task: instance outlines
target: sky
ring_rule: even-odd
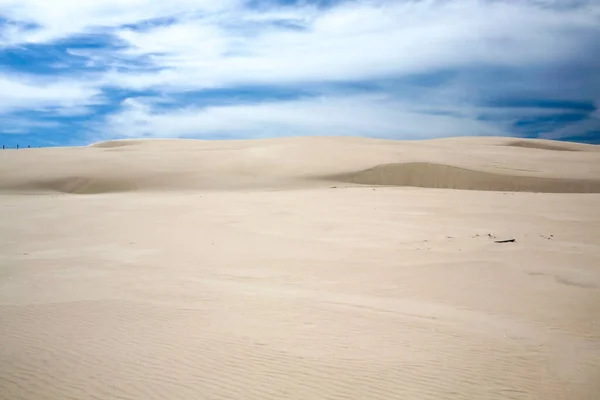
[[[510,136],[600,143],[600,0],[72,0],[0,0],[0,143],[9,147],[79,145],[120,138],[170,138],[237,139],[295,136],[357,136],[396,139],[425,139],[456,136]]]

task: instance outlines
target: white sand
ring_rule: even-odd
[[[467,138],[417,142],[400,142],[345,138],[298,138],[271,140],[218,142],[186,141],[119,141],[82,148],[37,149],[0,152],[0,399],[454,399],[598,399],[600,391],[600,194],[584,192],[600,192],[600,147],[594,146],[494,138]],[[459,190],[388,186],[378,184],[473,189]],[[495,240],[515,238],[516,243],[498,244]]]

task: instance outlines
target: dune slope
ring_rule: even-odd
[[[410,186],[414,187],[471,190],[486,190],[497,191],[563,193],[600,193],[600,180],[590,179],[539,177],[494,173],[431,163],[414,162],[410,163],[382,164],[360,172],[340,175],[335,177],[341,181],[367,185]]]

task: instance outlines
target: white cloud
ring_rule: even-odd
[[[139,89],[157,87],[175,90],[248,84],[284,84],[310,82],[359,80],[427,72],[448,68],[483,65],[502,66],[526,66],[547,64],[580,54],[587,42],[580,40],[587,35],[589,40],[600,33],[600,4],[594,1],[567,2],[530,0],[517,2],[469,0],[374,1],[364,0],[342,2],[328,9],[321,10],[305,5],[283,7],[271,2],[259,9],[243,7],[244,0],[101,0],[93,1],[71,0],[0,0],[0,15],[21,24],[5,24],[0,44],[44,43],[78,34],[101,31],[114,35],[128,47],[119,54],[112,51],[87,52],[96,65],[103,57],[106,63],[119,57],[129,60],[133,57],[151,55],[152,63],[163,71],[149,73],[141,71],[109,74],[104,83]],[[150,26],[141,31],[122,27],[158,18],[174,18],[172,25]],[[280,22],[297,25],[299,29],[291,30]],[[21,23],[33,23],[37,28],[25,29]]]
[[[274,24],[280,14],[247,10],[215,16],[182,20],[170,26],[151,28],[143,31],[121,30],[118,36],[129,46],[124,55],[152,55],[152,63],[162,71],[149,73],[112,73],[107,78],[109,83],[138,89],[158,87],[173,90],[188,90],[192,88],[223,87],[245,84],[298,84],[309,82],[363,80],[436,71],[450,68],[482,66],[527,67],[550,64],[580,54],[588,43],[580,39],[587,34],[600,33],[600,5],[589,2],[584,8],[560,9],[536,6],[533,2],[436,1],[435,0],[393,2],[351,1],[318,13],[314,9],[299,7],[285,18],[302,26],[295,30]],[[248,21],[255,21],[259,15],[265,25],[247,27]]]
[[[163,109],[155,102],[137,99],[126,99],[120,112],[109,116],[101,125],[98,138],[105,139],[121,137],[156,137],[243,138],[286,136],[361,136],[420,139],[438,137],[468,135],[501,135],[507,133],[496,127],[463,116],[435,115],[411,110],[411,106],[383,95],[363,96],[309,98],[278,102],[268,102],[253,104],[237,104],[200,108],[192,107],[174,110]]]
[[[0,44],[11,45],[26,43],[44,43],[66,38],[74,34],[91,33],[94,29],[113,28],[128,24],[134,24],[149,20],[160,18],[167,18],[185,14],[192,14],[202,12],[219,12],[241,2],[237,0],[171,0],[167,1],[157,0],[18,0],[0,0],[0,15],[11,21],[37,25],[31,29],[25,29],[9,25],[2,32]]]
[[[97,103],[100,99],[101,91],[89,83],[66,80],[30,79],[25,79],[21,77],[6,75],[0,75],[0,114],[23,110],[38,111],[50,111],[56,114],[65,115],[80,114],[85,111],[85,107]]]

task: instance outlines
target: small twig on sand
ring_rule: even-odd
[[[494,242],[496,243],[509,243],[516,242],[516,239],[508,239],[506,240],[498,240]]]

